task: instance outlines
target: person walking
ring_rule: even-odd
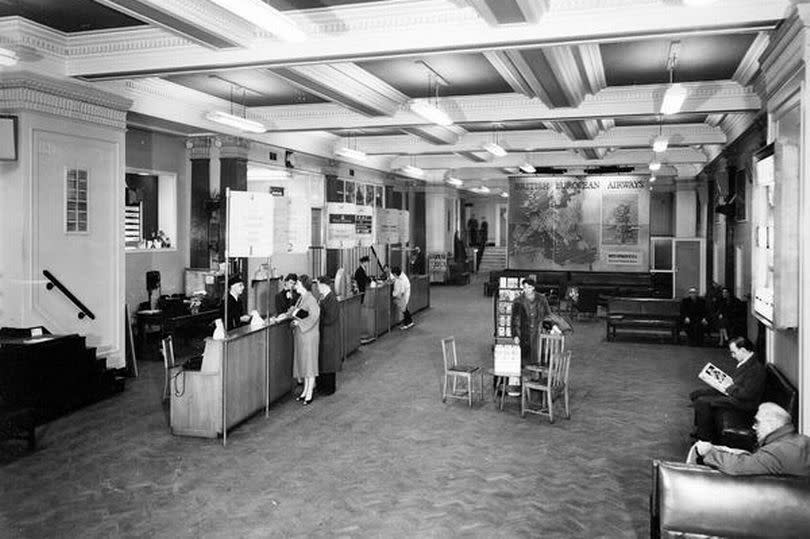
[[[408,309],[408,303],[410,298],[411,290],[410,282],[408,278],[398,265],[392,268],[392,274],[394,277],[394,282],[392,294],[396,305],[402,314],[402,320],[400,328],[404,330],[409,329],[414,325],[411,314]]]
[[[317,302],[311,292],[312,282],[308,275],[301,275],[296,284],[296,290],[300,297],[293,311],[293,320],[291,324],[293,328],[294,348],[293,377],[304,379],[304,389],[296,400],[302,400],[304,405],[311,404],[315,383],[315,379],[318,374],[319,322],[320,316],[320,309]]]

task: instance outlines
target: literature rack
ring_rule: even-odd
[[[497,343],[499,339],[506,339],[511,341],[513,336],[511,327],[512,317],[512,307],[514,300],[521,294],[521,281],[526,278],[534,278],[534,275],[528,274],[523,275],[504,275],[499,278],[498,289],[494,297],[494,335]]]

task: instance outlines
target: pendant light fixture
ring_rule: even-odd
[[[428,71],[428,95],[433,97],[433,103],[430,97],[427,99],[411,99],[408,103],[408,108],[414,113],[428,121],[444,127],[450,126],[454,123],[451,117],[439,107],[439,85],[447,85],[446,81],[431,67],[423,60],[416,62],[423,65]]]
[[[669,53],[666,66],[669,73],[669,85],[664,95],[660,109],[660,113],[664,115],[670,115],[678,113],[681,109],[688,94],[687,88],[680,83],[674,83],[674,71],[677,64],[680,45],[680,41],[673,41],[670,45]]]
[[[242,116],[234,115],[233,83],[230,83],[230,112],[226,112],[218,110],[208,112],[205,117],[210,121],[247,132],[258,133],[263,133],[268,130],[263,124],[257,121],[246,119],[246,112],[247,108],[245,105],[245,88],[242,88]]]

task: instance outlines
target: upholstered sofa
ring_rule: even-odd
[[[756,446],[756,435],[753,429],[753,418],[756,411],[748,412],[725,408],[718,408],[715,412],[715,432],[714,441],[719,445],[744,449],[750,451]],[[797,426],[799,397],[797,389],[790,382],[773,364],[768,364],[765,385],[762,402],[774,402],[782,407],[791,414],[794,426]]]
[[[652,466],[652,490],[650,498],[650,535],[654,538],[758,537],[777,538],[807,537],[810,529],[810,479],[782,476],[730,476],[703,466],[654,460]]]

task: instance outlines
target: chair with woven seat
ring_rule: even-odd
[[[483,395],[483,375],[479,366],[458,364],[455,341],[454,337],[449,337],[441,340],[444,366],[443,387],[443,392],[442,401],[446,402],[447,397],[465,399],[467,399],[470,407],[472,407],[472,399],[473,387],[472,380],[473,376],[477,374],[480,382],[481,395]],[[466,392],[458,395],[457,388],[458,379],[466,380]],[[448,396],[448,386],[452,377],[452,391]]]
[[[548,415],[550,423],[554,423],[554,404],[561,396],[564,401],[565,418],[570,419],[568,384],[568,377],[570,364],[571,350],[563,353],[553,354],[550,359],[548,374],[544,379],[536,379],[531,372],[524,372],[522,379],[521,402],[521,416],[525,417],[525,413],[532,413]],[[536,391],[541,393],[539,408],[531,408],[531,391]]]
[[[524,369],[534,374],[534,378],[538,378],[548,372],[551,357],[555,355],[561,355],[565,350],[565,336],[545,333],[541,333],[539,336],[537,363],[527,365]]]

